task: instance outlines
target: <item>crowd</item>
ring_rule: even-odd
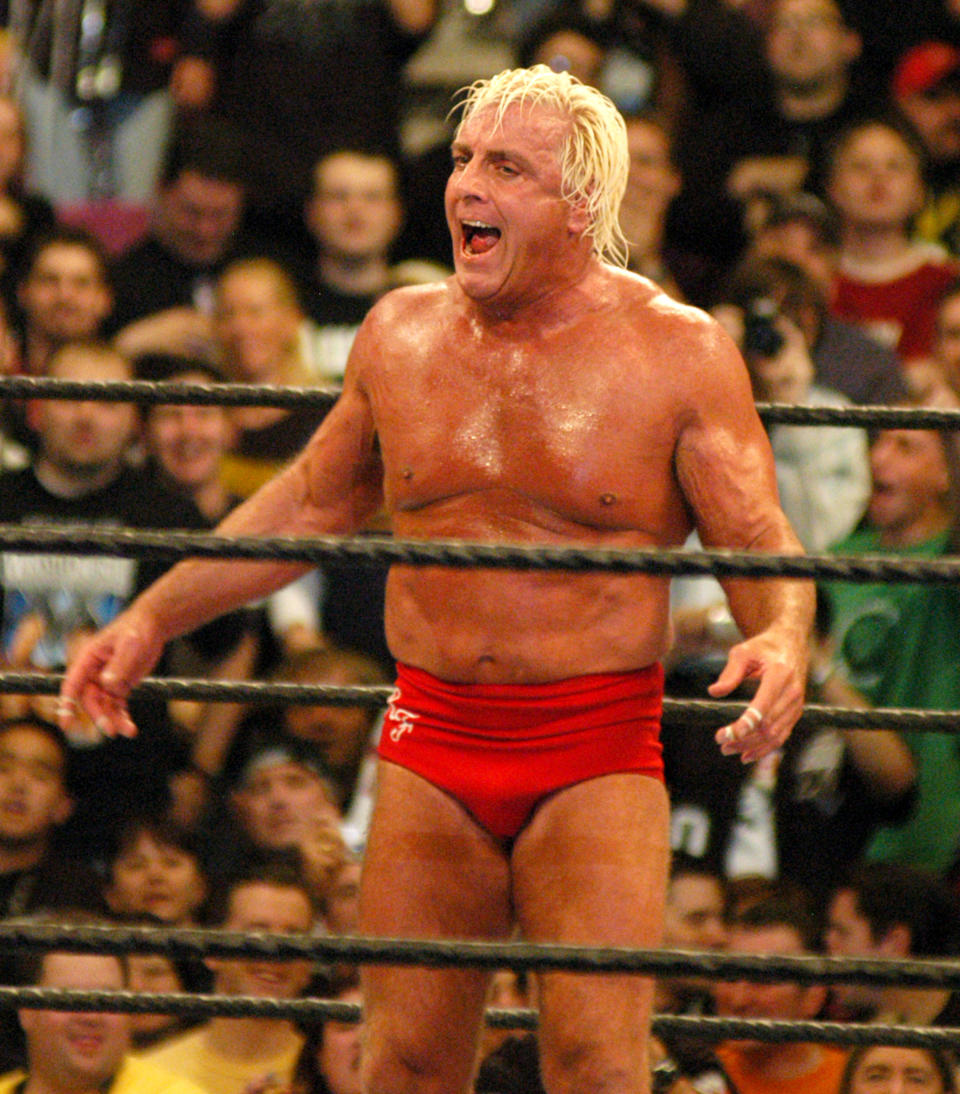
[[[450,133],[424,148],[404,140],[405,111],[413,97],[404,66],[445,18],[433,0],[65,0],[6,0],[0,37],[0,372],[86,381],[140,379],[331,387],[341,382],[352,341],[369,308],[392,287],[447,277],[452,264],[442,201]],[[564,68],[609,94],[626,116],[631,166],[621,217],[631,268],[680,302],[709,310],[742,349],[756,400],[832,408],[858,404],[960,407],[960,6],[952,0],[503,0],[484,25],[520,64]],[[65,741],[48,697],[0,695],[0,916],[346,934],[356,930],[358,881],[374,792],[379,711],[365,707],[137,701],[137,737]],[[718,752],[697,727],[670,726],[662,734],[674,859],[667,899],[665,946],[761,953],[950,958],[960,954],[960,753],[949,734],[819,728],[797,730],[783,748],[750,767]],[[207,530],[293,459],[327,413],[320,403],[297,408],[149,405],[39,399],[4,404],[0,421],[0,518],[4,523]],[[194,1026],[164,1015],[122,1016],[26,1011],[0,1022],[0,1094],[73,1094],[109,1084],[153,1094],[358,1094],[359,1027],[330,1020],[306,1029],[285,1020],[220,1017]],[[936,557],[957,549],[957,440],[928,430],[770,425],[781,504],[808,552]],[[385,569],[332,564],[170,645],[160,670],[168,675],[343,685],[386,685],[395,669],[382,629]],[[830,582],[819,587],[808,699],[835,707],[960,708],[960,595],[954,587]],[[654,1045],[657,1082],[675,1094],[860,1094],[897,1089],[954,1092],[960,1072],[947,1052],[877,1046],[848,1051],[820,1044],[679,1041]],[[6,551],[0,559],[0,668],[60,672],[78,641],[115,617],[163,568],[157,561]],[[4,963],[8,983],[295,997],[311,990],[349,1002],[360,998],[355,971],[293,962],[99,957],[57,953]],[[960,1001],[948,990],[731,984],[662,979],[656,1009],[664,1013],[960,1026]],[[703,697],[739,635],[717,582],[677,579],[671,596],[675,644],[665,665],[668,696]],[[476,1091],[539,1091],[533,1038],[489,1032],[482,1045]],[[504,969],[491,987],[492,1006],[536,1005],[535,979]],[[366,531],[390,531],[378,512]]]

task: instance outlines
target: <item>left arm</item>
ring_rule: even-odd
[[[711,320],[703,333],[701,364],[688,382],[687,405],[674,456],[677,476],[705,547],[790,555],[803,551],[779,505],[772,452],[754,405],[747,373],[734,344]],[[709,690],[714,697],[727,696],[748,679],[759,683],[748,711],[716,733],[724,754],[740,754],[744,762],[754,761],[782,745],[802,712],[805,689],[809,636],[814,610],[814,591],[810,581],[789,579],[725,579],[721,581],[744,641],[733,645],[723,672]]]

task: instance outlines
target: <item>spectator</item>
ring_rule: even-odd
[[[851,1053],[837,1094],[872,1094],[876,1091],[896,1089],[896,1083],[904,1090],[915,1089],[930,1094],[955,1094],[957,1088],[954,1076],[954,1063],[952,1057],[946,1050],[935,1048],[909,1048],[879,1045],[857,1047]]]
[[[363,1035],[363,1021],[339,1021],[329,1018],[310,1027],[294,1071],[293,1088],[298,1094],[361,1094],[360,1063],[360,1046]],[[360,986],[355,971],[338,976],[327,993],[328,998],[338,1003],[357,1004],[361,1002]]]
[[[101,332],[111,312],[113,299],[105,257],[97,241],[83,229],[59,228],[39,237],[25,267],[25,274],[18,288],[17,297],[21,314],[22,370],[33,375],[45,375],[50,358],[57,349],[69,342],[96,338]]]
[[[792,277],[795,285],[803,276],[796,268],[784,270],[779,260],[770,259],[744,263],[735,270],[727,288],[726,303],[713,310],[742,350],[757,401],[812,406],[846,406],[849,402],[837,392],[814,383],[814,368],[810,352],[803,293],[785,291]],[[819,552],[852,530],[862,516],[870,488],[866,438],[862,431],[843,427],[775,425],[768,428],[774,454],[781,504],[807,551]]]
[[[777,274],[776,296],[792,295],[800,324],[810,344],[817,383],[840,392],[855,403],[886,404],[906,398],[909,390],[897,354],[852,323],[839,319],[830,312],[838,261],[839,231],[830,209],[813,194],[799,192],[770,200],[764,221],[755,228],[747,253],[750,258],[783,260],[767,268]]]
[[[716,1053],[737,1094],[768,1094],[773,1086],[783,1094],[836,1094],[847,1053],[831,1045],[799,1042],[777,1043],[727,1041],[718,1045]],[[792,900],[775,897],[749,907],[730,928],[729,948],[732,953],[798,955],[814,952],[816,945],[816,926],[809,912]],[[794,983],[729,983],[721,980],[715,987],[717,1013],[722,1017],[810,1020],[819,1014],[826,1000],[826,988],[820,985],[802,985]]]
[[[289,1084],[305,1039],[288,1019],[250,1017],[218,1017],[145,1053],[143,1059],[204,1088],[210,1094],[243,1094],[254,1084]],[[233,880],[222,890],[223,911],[213,916],[216,925],[231,931],[308,932],[313,924],[313,906],[303,881],[287,862],[277,861],[249,869],[249,873]],[[278,961],[267,958],[239,959],[209,958],[205,960],[213,975],[213,987],[216,994],[292,999],[300,995],[310,982],[311,970],[309,961]]]
[[[161,954],[132,953],[125,956],[127,986],[130,991],[159,994],[208,991],[209,984],[205,968],[195,968],[193,962],[177,962]],[[132,1047],[139,1052],[155,1047],[194,1025],[195,1021],[185,1016],[167,1013],[139,1013],[130,1015]],[[130,925],[155,926],[157,922],[149,917],[141,920],[134,918]]]
[[[208,895],[208,881],[197,839],[162,817],[141,817],[128,822],[119,835],[116,852],[108,866],[108,875],[104,896],[112,913],[123,916],[150,916],[163,923],[176,926],[190,926],[202,919],[203,907]]]
[[[0,474],[0,508],[10,522],[146,528],[198,529],[204,524],[191,504],[161,489],[124,459],[138,426],[135,409],[127,403],[37,399],[28,410],[38,438],[36,456],[26,469]],[[143,584],[162,572],[163,563],[114,557],[91,558],[69,553],[42,557],[25,552],[4,552],[2,559],[2,632],[4,653],[11,668],[55,670],[65,665],[68,647],[118,612]],[[83,856],[97,854],[107,849],[121,817],[133,807],[162,809],[168,800],[167,776],[177,765],[179,752],[164,706],[154,700],[137,703],[143,730],[136,739],[114,740],[75,752],[78,808],[68,827]],[[87,343],[62,346],[47,367],[49,376],[77,381],[130,380],[132,370],[124,357],[106,345]]]
[[[359,923],[359,902],[361,859],[349,853],[334,871],[321,907],[321,914],[324,926],[331,935],[357,935]]]
[[[131,356],[153,351],[178,352],[188,356],[208,356],[212,351],[211,317],[214,309],[214,284],[229,261],[261,249],[241,231],[245,198],[242,177],[244,146],[238,135],[229,127],[196,120],[180,128],[168,151],[157,188],[148,235],[118,258],[112,269],[117,298],[110,332],[119,332],[121,347]]]
[[[9,310],[14,307],[16,300],[16,287],[22,277],[25,260],[32,250],[38,236],[54,228],[54,214],[49,201],[25,189],[24,178],[26,163],[26,139],[23,116],[16,100],[10,95],[0,95],[0,290]]]
[[[359,851],[363,846],[374,792],[375,766],[373,752],[380,733],[381,711],[377,706],[362,705],[302,704],[296,703],[251,712],[247,732],[264,732],[270,727],[282,726],[285,732],[307,745],[316,754],[331,787],[337,807],[344,815],[344,834],[350,845]],[[271,677],[277,683],[322,684],[344,687],[385,685],[388,676],[381,665],[360,652],[333,647],[306,651],[284,660]]]
[[[941,879],[923,870],[899,864],[873,862],[860,865],[838,886],[829,903],[825,948],[831,956],[894,959],[951,957],[956,953],[958,914],[955,896]],[[944,989],[898,985],[888,986],[847,984],[831,988],[834,1009],[841,1018],[921,1026],[960,1026],[960,995]]]
[[[954,669],[960,658],[957,623],[958,603],[950,586],[829,582],[826,587],[832,606],[835,662],[851,685],[873,705],[909,708],[952,709],[960,703],[960,679]],[[896,554],[922,558],[936,557],[948,551],[954,515],[950,501],[950,484],[943,443],[938,433],[916,430],[888,430],[878,433],[871,447],[872,490],[865,525],[835,547],[839,554]],[[941,872],[953,862],[960,837],[960,763],[953,739],[938,733],[910,733],[906,738],[917,769],[917,798],[904,823],[880,827],[868,846],[865,857],[904,862]]]
[[[263,740],[251,749],[239,781],[231,796],[231,802],[241,830],[242,840],[238,849],[242,861],[251,856],[294,851],[299,857],[313,899],[318,906],[322,905],[347,854],[340,830],[341,816],[323,768],[309,748],[299,741],[274,736]]]
[[[911,126],[924,148],[927,164],[925,202],[915,221],[915,234],[925,241],[939,243],[955,255],[960,254],[960,188],[957,183],[957,173],[960,168],[960,50],[947,42],[927,41],[908,49],[898,63],[892,78],[892,97],[897,110]]]
[[[303,319],[294,284],[280,265],[266,258],[253,258],[229,265],[218,279],[215,294],[216,335],[225,370],[231,379],[246,383],[305,386],[314,382],[301,351],[300,330]],[[328,410],[327,406],[305,406],[291,410],[266,407],[241,407],[229,414],[235,429],[234,451],[223,460],[222,478],[227,488],[239,496],[246,498],[294,458],[319,425]]]
[[[292,3],[283,0],[222,0],[218,3],[200,3],[200,11],[208,17],[207,32],[212,35],[215,64],[210,110],[244,128],[256,153],[244,166],[254,215],[267,231],[299,237],[311,171],[319,159],[335,149],[349,147],[396,154],[399,150],[399,124],[404,95],[403,66],[433,26],[438,7],[434,0],[352,0],[334,6]]]
[[[70,786],[70,749],[58,728],[27,713],[0,723],[0,918],[10,918],[39,910],[86,907],[92,910],[99,908],[98,885],[95,874],[58,846],[57,835],[75,808]]]
[[[354,336],[368,310],[391,285],[391,252],[402,225],[403,215],[396,164],[387,155],[340,150],[327,154],[315,166],[313,192],[306,208],[306,223],[316,247],[315,267],[308,281],[307,312],[317,327],[311,360],[320,381],[341,380]]]
[[[130,1054],[130,1015],[101,1012],[77,1012],[32,1008],[19,1011],[19,1018],[26,1040],[26,1069],[5,1075],[0,1080],[0,1092],[11,1094],[19,1090],[42,1090],[51,1094],[75,1094],[79,1091],[111,1090],[117,1094],[202,1094],[200,1088]],[[118,956],[50,952],[23,959],[23,982],[45,989],[67,989],[92,991],[117,991],[128,987],[124,964]]]
[[[115,197],[129,203],[145,203],[149,198],[167,141],[174,108],[167,86],[190,4],[188,0],[163,3],[152,0],[103,11],[99,20],[90,16],[79,3],[57,4],[56,9],[38,0],[9,4],[8,24],[20,56],[19,77],[30,145],[30,185],[58,206]]]
[[[831,308],[837,316],[854,321],[898,353],[905,366],[929,353],[933,340],[936,303],[942,290],[957,276],[958,266],[936,246],[911,241],[911,223],[922,207],[924,189],[924,160],[922,148],[903,127],[891,121],[871,120],[853,126],[838,137],[831,156],[828,178],[829,199],[839,215],[841,239],[838,276]]]
[[[936,317],[936,333],[932,352],[930,384],[928,391],[932,391],[941,386],[945,385],[955,398],[960,398],[960,280],[947,287],[940,299]]]

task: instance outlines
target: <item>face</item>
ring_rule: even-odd
[[[942,304],[938,314],[934,357],[942,367],[948,381],[955,391],[960,393],[960,292],[947,298]]]
[[[960,158],[960,86],[954,78],[931,89],[927,92],[909,95],[898,100],[898,106],[919,135],[931,159],[937,163],[949,163]]]
[[[250,837],[258,846],[274,850],[300,845],[321,821],[336,824],[340,821],[335,806],[331,801],[320,778],[301,764],[283,762],[256,771],[235,797],[241,818]]]
[[[172,962],[159,954],[127,955],[127,986],[130,991],[147,993],[164,994],[184,991],[184,986]],[[134,1036],[151,1034],[175,1024],[177,1020],[175,1016],[166,1014],[135,1014],[130,1016],[131,1028]]]
[[[313,924],[313,910],[306,894],[298,888],[283,887],[267,883],[252,882],[238,887],[232,892],[227,918],[222,928],[229,931],[292,933],[309,931]],[[281,961],[259,960],[243,961],[207,959],[206,963],[214,973],[215,990],[223,994],[286,998],[294,998],[300,995],[310,980],[311,966],[310,961]]]
[[[325,158],[317,168],[314,193],[308,211],[308,225],[321,248],[327,254],[348,261],[360,261],[385,257],[400,228],[401,214],[393,165],[387,159],[350,153],[337,153]]]
[[[853,1073],[849,1094],[943,1094],[945,1089],[940,1073],[927,1052],[923,1049],[882,1046],[872,1046],[866,1050]]]
[[[203,266],[213,265],[224,257],[239,226],[243,208],[243,191],[238,183],[210,178],[188,170],[160,190],[157,213],[156,232],[161,241],[177,256],[190,265]]]
[[[92,338],[97,334],[112,305],[112,298],[96,256],[83,245],[57,242],[44,247],[37,255],[29,272],[19,291],[19,301],[26,315],[28,328],[55,343]]]
[[[370,715],[368,710],[358,707],[322,705],[310,706],[292,704],[285,710],[285,723],[291,734],[310,743],[315,749],[326,767],[334,774],[348,774],[357,764],[366,750],[370,734]],[[355,675],[343,666],[331,665],[328,671],[302,678],[297,682],[350,686],[358,684]]]
[[[190,923],[206,896],[206,886],[195,857],[172,845],[158,842],[152,834],[143,831],[132,845],[121,852],[113,862],[111,883],[107,895],[112,910],[121,914],[149,914],[166,923],[183,924]]]
[[[196,490],[217,480],[219,476],[221,459],[230,447],[232,433],[229,420],[223,408],[218,406],[176,405],[159,405],[150,410],[146,427],[146,441],[151,454],[168,477],[188,491]],[[175,378],[182,383],[209,382],[209,377],[199,373],[185,373]]]
[[[722,1016],[745,1018],[809,1019],[815,1015],[823,1002],[824,992],[819,986],[806,987],[793,983],[755,984],[746,982],[732,983],[720,981],[715,986],[717,1013]],[[729,950],[735,953],[801,955],[805,952],[800,937],[792,927],[781,925],[764,927],[751,927],[735,926],[730,933]]]
[[[780,0],[774,8],[766,43],[766,53],[768,64],[778,82],[795,91],[811,91],[830,86],[842,76],[859,53],[860,43],[856,34],[844,26],[839,10],[831,0]]]
[[[870,958],[884,956],[882,946],[875,940],[868,920],[860,913],[855,893],[851,890],[841,889],[832,897],[828,912],[828,924],[825,939],[827,954],[837,957],[859,957]],[[877,1006],[882,998],[882,989],[868,985],[838,984],[831,988],[832,998],[845,1007],[856,1010]]]
[[[773,357],[750,353],[748,366],[758,399],[773,402],[796,403],[803,401],[814,377],[814,366],[803,333],[797,325],[782,314],[775,319],[774,326],[783,339],[783,346]]]
[[[348,861],[342,865],[336,875],[325,902],[324,911],[324,919],[330,932],[335,935],[349,935],[357,933],[359,922],[359,908],[361,863],[353,861]]]
[[[5,187],[20,173],[24,152],[24,140],[22,119],[18,108],[13,100],[7,97],[0,97],[0,187]]]
[[[718,880],[707,875],[686,874],[678,876],[669,885],[664,924],[664,945],[668,947],[702,950],[720,949],[724,947],[727,933],[724,921],[724,897],[722,888]]]
[[[38,400],[33,404],[32,422],[40,438],[43,459],[65,474],[95,478],[121,462],[134,434],[137,422],[135,410],[130,404],[71,400]],[[111,354],[70,348],[54,360],[49,371],[51,376],[79,381],[130,380],[130,370],[124,360]]]
[[[657,124],[641,119],[628,121],[627,130],[630,164],[628,181],[621,212],[621,221],[631,213],[661,216],[680,189],[680,177],[670,161],[670,145],[668,136]]]
[[[329,1021],[324,1023],[320,1045],[317,1051],[318,1067],[331,1094],[361,1094],[360,1061],[363,1024],[359,1022],[354,1023]],[[339,993],[337,1001],[347,1003],[361,1003],[361,994],[358,988]]]
[[[907,430],[888,430],[879,434],[870,449],[872,488],[868,509],[869,520],[886,536],[907,539],[915,532],[924,528],[930,519],[940,513],[949,484],[947,466],[940,437],[935,432]]]
[[[453,170],[446,188],[446,214],[453,241],[454,264],[459,285],[466,295],[480,305],[507,310],[544,299],[578,277],[584,255],[589,253],[589,243],[582,234],[587,226],[585,211],[561,198],[561,176],[557,153],[569,124],[554,112],[543,108],[513,105],[506,111],[502,123],[494,129],[493,110],[480,111],[463,123],[453,145]]]
[[[284,300],[274,279],[264,271],[247,269],[229,272],[221,279],[217,295],[216,323],[218,336],[237,379],[246,382],[268,382],[286,361],[296,343],[301,318],[297,308]]]
[[[12,847],[28,845],[46,840],[53,828],[67,820],[72,808],[72,801],[66,792],[64,784],[65,757],[62,751],[46,734],[28,726],[10,728],[0,736],[0,846]]]
[[[106,1088],[129,1048],[130,1023],[128,1015],[34,1010],[20,1011],[20,1021],[26,1036],[31,1076],[53,1089],[80,1089]],[[91,990],[122,990],[125,985],[120,963],[115,957],[54,953],[46,957],[39,987]]]
[[[598,43],[572,29],[558,31],[546,39],[538,49],[532,61],[533,64],[543,63],[555,71],[566,71],[583,83],[598,88],[606,55]]]
[[[850,224],[875,228],[903,226],[920,209],[923,199],[923,182],[919,165],[913,152],[898,134],[885,126],[878,124],[868,126],[858,131],[838,155],[829,180],[829,196],[843,218]]]

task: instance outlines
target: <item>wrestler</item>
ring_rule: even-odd
[[[357,335],[338,402],[295,464],[222,522],[223,535],[350,534],[385,504],[398,538],[640,548],[680,546],[695,524],[705,546],[783,553],[801,549],[777,503],[772,459],[741,359],[717,324],[606,261],[624,256],[616,216],[628,172],[624,121],[607,99],[568,76],[541,67],[505,72],[470,89],[455,140],[446,204],[456,271],[447,282],[390,292],[373,308]],[[659,662],[669,643],[668,580],[648,575],[545,573],[396,565],[388,576],[387,640],[402,669],[390,709],[362,884],[361,929],[369,935],[505,939],[516,924],[527,940],[654,947],[660,939],[668,851],[667,802],[658,759]],[[68,671],[62,694],[65,730],[84,706],[104,733],[133,733],[125,699],[173,636],[299,575],[304,565],[193,560],[180,563],[85,647]],[[461,1094],[469,1088],[487,977],[482,971],[367,967],[363,978],[367,1024],[363,1088],[372,1094]],[[541,1055],[547,1091],[648,1091],[646,1041],[653,986],[647,978],[546,973],[539,978]],[[813,596],[807,581],[725,581],[732,612],[744,635],[710,692],[724,696],[750,677],[757,683],[750,711],[717,734],[722,750],[752,761],[783,743],[801,710]]]

